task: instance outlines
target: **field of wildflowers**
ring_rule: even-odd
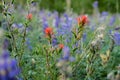
[[[120,14],[116,13],[117,14],[111,14],[105,11],[100,14],[98,7],[98,3],[96,0],[93,4],[94,12],[92,15],[84,14],[77,14],[73,12],[69,11],[63,12],[65,13],[59,14],[57,11],[41,10],[33,3],[29,0],[27,2],[26,9],[18,8],[14,7],[14,0],[7,4],[4,0],[1,2],[2,7],[0,15],[0,54],[0,80],[120,80],[120,24],[119,25],[120,18]]]

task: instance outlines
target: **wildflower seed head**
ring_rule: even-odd
[[[36,62],[34,58],[32,58],[32,64],[35,64]]]
[[[102,38],[103,40],[104,35],[105,34],[100,34],[96,37],[101,40]]]

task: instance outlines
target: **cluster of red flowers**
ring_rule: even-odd
[[[53,28],[51,27],[46,27],[44,30],[45,36],[50,39],[52,39],[54,37]],[[84,16],[81,16],[77,18],[78,24],[80,26],[84,26],[87,22],[88,24],[88,17],[86,15],[82,15]],[[64,47],[64,44],[60,44],[57,46],[61,49],[65,48]],[[32,15],[30,13],[27,18],[30,20],[32,17]]]
[[[88,17],[85,15],[83,15],[77,18],[78,23],[79,27],[80,25],[83,26],[87,23],[88,23]]]

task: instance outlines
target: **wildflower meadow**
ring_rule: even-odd
[[[91,14],[83,12],[79,13],[72,11],[69,4],[73,4],[67,0],[66,10],[64,12],[60,12],[56,10],[53,11],[48,9],[41,9],[39,8],[37,0],[26,0],[23,7],[16,3],[17,0],[1,0],[0,3],[0,80],[120,80],[120,16],[119,12],[111,13],[107,11],[99,11],[99,0],[95,1],[91,4],[93,13]],[[117,10],[119,9],[119,5],[117,5]],[[83,0],[79,0],[80,3]],[[79,6],[77,10],[80,10]],[[50,4],[49,2],[45,5]],[[58,4],[61,5],[63,4]]]

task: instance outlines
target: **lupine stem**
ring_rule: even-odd
[[[19,65],[21,65],[21,62],[24,51],[25,45],[26,32],[27,24],[26,26],[24,32],[22,41],[21,46],[21,53],[19,59]]]
[[[8,23],[8,27],[7,27],[11,37],[12,50],[13,52],[15,49],[16,54],[18,52],[16,44],[16,42],[14,34],[11,28],[11,25],[12,27],[14,17],[13,17],[11,13],[10,18],[9,22],[8,20],[8,17],[7,17],[10,13],[7,12],[8,8],[5,8],[5,6],[6,6],[4,1],[2,1],[4,5],[2,6],[4,6],[4,10],[3,14],[4,14],[6,19]],[[11,1],[10,5],[14,3],[14,1]]]

